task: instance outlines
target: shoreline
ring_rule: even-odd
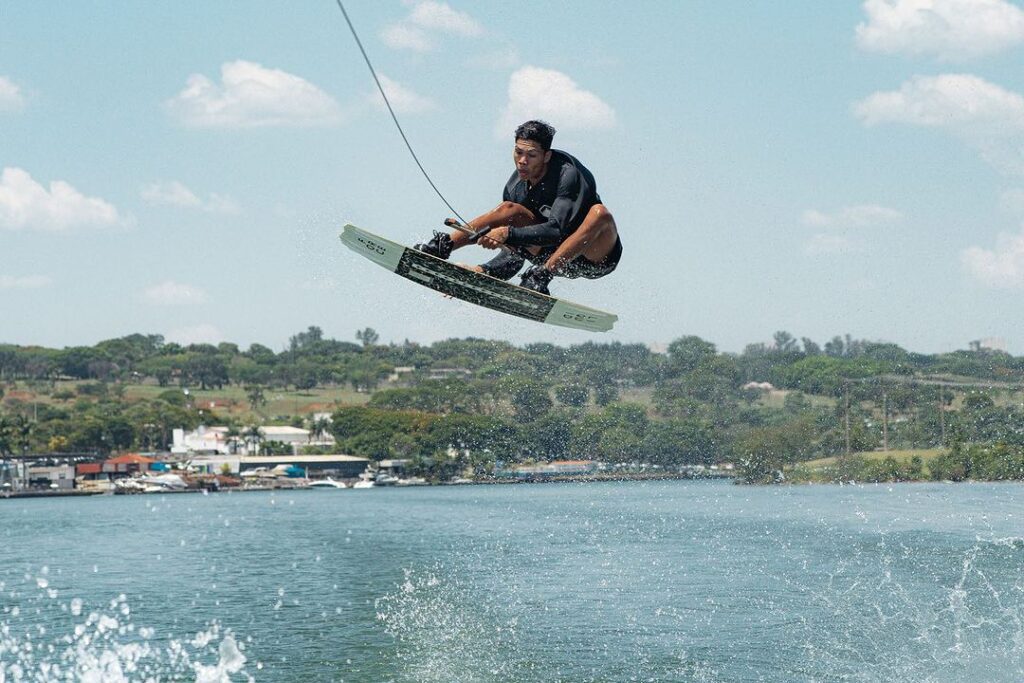
[[[422,484],[378,486],[373,488],[388,489],[482,485],[509,485],[555,483],[591,483],[604,482],[686,480],[699,481],[734,480],[734,475],[698,476],[669,473],[634,473],[632,474],[610,474],[546,476],[507,478],[485,478],[471,481],[455,482],[434,482]],[[173,489],[145,492],[88,491],[84,490],[56,491],[33,490],[0,493],[0,499],[59,498],[101,496],[128,496],[176,494],[210,494],[279,491],[295,492],[318,490],[308,486],[278,486],[225,487],[219,490],[210,490],[201,488],[189,489]]]

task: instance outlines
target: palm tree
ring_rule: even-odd
[[[328,433],[331,425],[331,419],[322,416],[314,420],[311,425],[311,432],[310,436],[314,438],[318,441],[322,441],[324,436]]]
[[[236,425],[229,425],[225,436],[229,451],[232,455],[237,453],[238,447],[242,433]]]
[[[244,431],[243,436],[247,445],[254,448],[256,455],[259,455],[260,447],[261,444],[265,439],[264,435],[259,425],[252,425]]]

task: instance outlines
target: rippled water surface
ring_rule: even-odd
[[[996,484],[751,488],[716,482],[633,482],[113,497],[0,501],[0,682],[61,680],[356,681],[1020,681],[1024,675],[1024,488]]]

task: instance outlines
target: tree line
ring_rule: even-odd
[[[342,452],[374,458],[409,457],[431,472],[467,466],[481,469],[534,459],[579,458],[674,465],[737,462],[751,480],[765,480],[784,468],[814,458],[882,448],[930,448],[956,444],[1014,448],[1024,444],[1020,391],[1024,378],[1024,358],[978,348],[939,354],[915,354],[896,345],[836,336],[821,344],[780,331],[770,343],[750,344],[740,353],[721,353],[714,344],[695,336],[678,337],[660,354],[641,344],[589,342],[565,347],[544,343],[519,346],[493,339],[451,339],[427,345],[409,342],[382,344],[372,327],[356,331],[353,342],[330,339],[313,325],[295,335],[278,351],[257,343],[244,350],[232,343],[179,345],[156,335],[131,335],[86,346],[58,349],[0,344],[0,400],[0,453],[145,450],[166,449],[172,428],[224,423],[241,433],[254,425],[232,423],[232,416],[199,411],[183,391],[242,387],[251,409],[258,412],[270,391],[344,387],[369,397],[365,405],[336,405],[329,427]],[[134,383],[163,386],[155,398],[126,400],[124,388]],[[17,398],[16,387],[29,385],[49,395],[47,401],[30,406]],[[313,428],[310,415],[284,415],[273,418]],[[768,393],[751,383],[767,383],[782,391]]]

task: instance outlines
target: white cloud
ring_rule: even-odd
[[[849,237],[828,233],[820,233],[812,236],[805,244],[804,247],[805,252],[810,255],[833,254],[837,254],[851,251],[855,249],[852,242]]]
[[[23,289],[37,289],[46,287],[52,284],[52,280],[50,277],[41,275],[21,276],[0,275],[0,290]]]
[[[400,22],[386,26],[381,33],[381,37],[385,44],[394,49],[404,49],[419,52],[428,52],[436,48],[440,35],[452,35],[465,38],[480,37],[484,32],[483,27],[467,13],[455,10],[446,3],[433,0],[419,0],[414,3],[409,15]]]
[[[477,37],[483,34],[483,27],[467,13],[456,11],[446,3],[433,0],[424,0],[415,3],[407,21],[422,28],[437,30],[444,33],[465,37]]]
[[[864,50],[877,52],[935,56],[942,60],[959,61],[998,52],[1024,41],[1024,10],[1005,0],[866,0],[863,5],[868,20],[856,26],[857,44]]]
[[[969,247],[961,253],[961,263],[968,274],[983,285],[994,288],[1024,288],[1024,230],[1022,233],[1017,235],[1000,234],[995,248],[991,250],[976,246]]]
[[[141,192],[142,199],[152,204],[163,204],[184,207],[199,207],[203,202],[191,190],[178,181],[170,181],[172,182],[152,183],[144,187]]]
[[[399,113],[422,113],[436,108],[434,102],[427,98],[421,96],[406,87],[382,74],[378,74],[381,85],[393,109]],[[369,96],[373,104],[382,108],[385,106],[377,91]]]
[[[142,297],[146,303],[158,306],[176,306],[195,305],[205,303],[207,299],[205,291],[197,287],[168,280],[143,290]]]
[[[204,201],[186,186],[178,181],[152,183],[144,186],[140,194],[143,200],[149,203],[159,205],[168,205],[186,208],[195,208],[212,213],[237,214],[240,210],[236,203],[229,197],[213,193]]]
[[[193,326],[179,328],[166,335],[167,340],[186,346],[193,344],[215,344],[225,341],[225,336],[222,331],[213,324],[206,323]]]
[[[1000,168],[1017,172],[1024,171],[1024,97],[973,75],[965,74],[946,74],[932,77],[918,76],[904,83],[898,91],[876,92],[854,106],[854,113],[868,126],[886,123],[903,123],[944,130],[964,140],[980,151],[985,159]]]
[[[813,209],[805,210],[802,216],[803,224],[811,227],[827,229],[853,229],[892,225],[899,222],[903,219],[903,214],[897,210],[877,205],[856,205],[842,208],[832,213],[826,213]]]
[[[855,113],[868,125],[890,122],[897,122],[967,131],[974,130],[990,130],[994,132],[1016,130],[1024,130],[1024,97],[969,74],[946,74],[937,76],[918,76],[904,83],[898,91],[876,92],[855,105]]]
[[[19,86],[4,76],[0,76],[0,111],[17,111],[23,108],[26,100],[22,94]]]
[[[64,231],[84,227],[106,227],[127,224],[128,220],[122,217],[114,206],[102,199],[86,196],[65,181],[52,181],[48,189],[33,179],[29,173],[20,168],[6,167],[0,175],[0,229],[21,230]]]
[[[384,28],[381,34],[382,41],[389,47],[400,50],[409,50],[417,52],[428,52],[434,49],[434,44],[424,31],[416,27],[405,24],[394,24]]]
[[[524,66],[511,75],[508,90],[508,101],[495,130],[499,136],[507,135],[524,121],[532,119],[544,119],[559,129],[570,130],[607,129],[616,126],[616,115],[613,109],[592,92],[581,89],[569,76],[558,71],[530,66]]]
[[[216,84],[203,74],[192,74],[187,80],[186,87],[175,97],[167,102],[167,106],[184,125],[195,127],[228,127],[303,126],[332,125],[340,122],[342,114],[338,103],[318,87],[300,77],[281,70],[265,68],[259,64],[242,60],[224,63],[221,67],[221,84]]]

